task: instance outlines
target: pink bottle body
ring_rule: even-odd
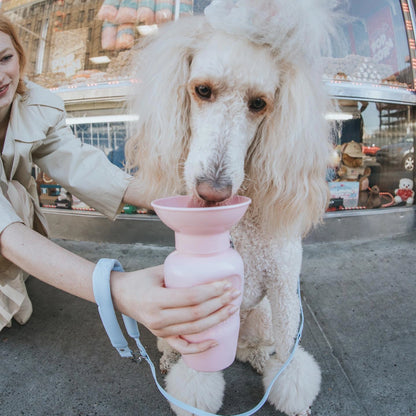
[[[218,280],[230,279],[234,289],[243,292],[244,274],[244,267],[241,257],[234,249],[230,248],[230,236],[229,231],[233,225],[239,221],[246,211],[251,201],[248,197],[236,196],[226,205],[210,207],[202,207],[189,196],[177,196],[153,201],[152,205],[161,220],[169,227],[175,231],[175,244],[176,250],[168,256],[165,262],[165,283],[167,287],[177,288],[194,286]],[[203,353],[183,355],[183,359],[188,366],[199,371],[219,371],[231,365],[235,358],[239,331],[240,319],[238,310],[227,320],[203,332],[184,337],[190,342],[198,342],[206,340],[216,340],[218,345]],[[242,295],[232,302],[239,308],[242,300]]]
[[[170,254],[165,262],[165,283],[167,287],[187,287],[227,278],[232,284],[234,290],[243,291],[244,268],[242,260],[239,254],[230,247],[222,251],[210,254],[199,254],[182,252],[177,250]],[[183,359],[188,366],[199,371],[219,371],[231,365],[235,358],[240,324],[239,310],[225,321],[201,333],[183,337],[190,342],[200,342],[206,340],[215,340],[218,345],[202,353],[183,355]],[[242,295],[232,302],[239,307],[242,300]]]

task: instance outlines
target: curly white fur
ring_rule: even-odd
[[[336,2],[323,0],[258,0],[216,0],[207,8],[206,17],[191,17],[166,25],[154,39],[139,47],[136,64],[140,81],[132,103],[133,109],[140,116],[135,134],[127,143],[126,152],[130,167],[137,168],[148,204],[155,198],[182,193],[193,194],[206,204],[219,203],[237,193],[249,196],[253,202],[244,218],[233,231],[234,242],[245,263],[245,284],[241,315],[241,326],[238,358],[249,362],[261,373],[286,360],[293,345],[299,321],[299,305],[296,292],[302,257],[301,238],[309,229],[319,222],[327,204],[328,192],[325,175],[330,153],[327,128],[324,116],[328,102],[321,79],[320,48],[327,45],[332,26],[330,17]],[[319,390],[320,371],[312,356],[298,349],[294,362],[285,372],[284,388],[275,388],[270,400],[278,409],[290,414],[306,412]],[[176,379],[183,390],[181,397],[186,401],[201,404],[205,410],[220,407],[223,386],[195,381],[199,374],[194,372],[189,395],[182,381]],[[175,375],[184,373],[183,363],[172,365],[175,355],[165,349],[162,368],[169,370],[168,389],[175,388]],[[204,397],[216,397],[211,407],[204,401]]]
[[[223,374],[220,372],[206,373],[198,372],[190,368],[180,359],[172,368],[166,378],[166,388],[168,392],[176,398],[192,406],[212,413],[216,413],[220,409],[224,395],[225,385]],[[177,406],[171,405],[172,408],[178,416],[188,416],[189,412],[185,411]]]
[[[307,409],[314,400],[318,393],[321,380],[321,375],[318,365],[310,354],[299,347],[287,370],[283,371],[270,395],[269,400],[280,410],[285,412],[290,415],[299,415]],[[276,359],[272,358],[269,362],[264,374],[263,382],[266,389],[267,388],[283,364]],[[309,380],[305,387],[304,380]]]

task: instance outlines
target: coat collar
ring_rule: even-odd
[[[45,114],[39,107],[51,107],[64,112],[63,102],[59,97],[48,90],[28,81],[27,84],[27,92],[23,95],[17,94],[12,104],[10,119],[2,155],[3,165],[9,177],[13,177],[17,169],[21,155],[16,155],[18,142],[29,143],[34,143],[45,139],[48,131],[53,121],[49,120]],[[28,159],[27,163],[32,163]]]
[[[59,97],[48,90],[29,81],[26,82],[27,90],[23,95],[17,94],[13,102],[8,129],[6,137],[6,141],[10,139],[12,141],[16,140],[26,142],[33,142],[41,140],[45,137],[44,127],[38,111],[33,111],[36,106],[49,107],[64,111],[63,101]]]

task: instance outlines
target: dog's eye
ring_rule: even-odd
[[[206,85],[199,85],[195,87],[195,91],[198,96],[202,99],[204,99],[206,100],[211,98],[212,92],[211,88]]]
[[[250,111],[255,112],[259,112],[263,110],[266,106],[267,105],[265,101],[261,98],[257,97],[258,98],[251,99],[249,102],[249,107]]]

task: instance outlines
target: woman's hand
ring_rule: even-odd
[[[111,286],[114,305],[119,311],[143,324],[155,335],[165,339],[170,345],[181,353],[194,353],[203,351],[215,345],[213,339],[200,343],[188,343],[181,335],[197,334],[223,321],[236,311],[236,307],[229,303],[240,295],[230,287],[228,281],[216,282],[184,289],[173,289],[164,287],[163,265],[137,271],[124,273],[113,271],[111,275]],[[13,223],[0,232],[0,254],[30,274],[53,286],[84,299],[94,302],[92,279],[95,264],[66,250],[20,223]]]
[[[223,321],[237,311],[237,307],[229,303],[239,296],[240,292],[232,289],[231,284],[227,281],[219,281],[193,287],[180,289],[166,288],[164,284],[163,265],[137,271],[124,273],[112,272],[111,279],[111,288],[115,307],[121,312],[131,317],[147,327],[153,334],[164,339],[175,349],[183,354],[202,352],[216,345],[214,340],[209,340],[199,343],[188,343],[182,336],[201,332]]]

